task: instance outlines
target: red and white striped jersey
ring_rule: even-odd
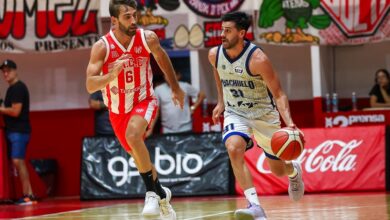
[[[152,83],[152,77],[153,77],[150,65],[150,50],[146,42],[144,31],[143,29],[137,29],[136,33],[133,37],[127,49],[122,45],[119,42],[115,37],[113,32],[111,31],[102,37],[106,46],[106,55],[101,74],[107,74],[116,60],[124,54],[130,54],[129,62],[125,64],[125,66],[116,79],[112,80],[102,91],[104,102],[110,112],[118,114],[128,113],[132,110],[133,106],[149,97],[154,95]]]

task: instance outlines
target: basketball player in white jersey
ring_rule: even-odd
[[[171,192],[168,188],[161,186],[155,169],[151,162],[149,153],[144,142],[145,133],[156,114],[158,106],[154,93],[152,83],[152,74],[150,66],[150,54],[152,54],[163,71],[172,91],[172,98],[174,103],[182,108],[185,94],[180,88],[170,60],[166,53],[161,47],[158,38],[154,32],[137,28],[137,4],[135,0],[111,0],[109,6],[112,25],[112,30],[94,44],[87,69],[86,86],[89,94],[101,89],[104,101],[110,112],[110,120],[116,135],[122,146],[133,158],[146,187],[145,205],[142,212],[143,215],[160,215],[164,219],[176,219],[176,214],[170,204]]]
[[[224,112],[224,129],[223,140],[227,149],[236,179],[243,190],[249,205],[246,209],[240,209],[235,212],[236,219],[265,219],[266,215],[261,207],[256,191],[253,185],[252,177],[245,163],[244,156],[245,151],[252,147],[251,135],[253,134],[259,146],[263,148],[268,163],[273,174],[279,177],[289,176],[289,195],[292,200],[296,201],[302,198],[304,191],[300,165],[295,162],[282,161],[271,152],[270,141],[272,134],[280,128],[279,112],[287,127],[297,128],[291,117],[287,96],[282,90],[279,79],[268,58],[259,47],[244,39],[251,22],[248,16],[241,12],[232,12],[222,16],[222,45],[212,48],[209,52],[209,60],[213,68],[218,94],[218,103],[213,112],[213,119],[215,124],[219,119],[220,115]]]

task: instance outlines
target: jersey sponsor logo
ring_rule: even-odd
[[[112,51],[111,53],[111,57],[114,59],[119,57],[119,53],[116,51]]]
[[[230,86],[237,87],[246,87],[252,89],[256,88],[255,87],[255,85],[253,81],[234,80],[221,80],[223,86],[226,87]]]
[[[134,48],[134,52],[137,54],[141,54],[142,52],[142,46],[138,46]]]
[[[240,75],[244,74],[243,73],[243,69],[240,67],[238,66],[234,68],[235,73],[236,73]]]
[[[138,113],[143,113],[144,111],[145,110],[141,108],[137,108],[135,111]]]
[[[145,83],[142,85],[134,88],[128,89],[119,89],[119,88],[115,86],[111,87],[110,91],[114,94],[116,95],[120,93],[125,94],[129,94],[140,91],[141,90],[145,88],[147,84]]]
[[[114,94],[116,95],[120,92],[119,91],[118,87],[114,86],[115,87],[111,87],[110,91]]]

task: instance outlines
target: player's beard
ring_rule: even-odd
[[[119,24],[119,30],[123,33],[129,36],[130,37],[134,36],[136,33],[136,25],[132,26],[131,24],[129,27],[125,27],[120,21]]]
[[[234,38],[230,40],[225,39],[227,38],[224,39],[222,45],[224,49],[229,49],[233,48],[238,44],[239,40],[239,38],[237,37]]]

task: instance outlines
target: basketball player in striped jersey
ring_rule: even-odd
[[[302,198],[304,191],[300,165],[295,162],[282,161],[273,154],[270,145],[272,134],[280,128],[279,113],[287,126],[297,128],[291,117],[287,96],[282,90],[279,79],[269,60],[262,50],[244,38],[251,22],[248,16],[241,12],[232,12],[222,16],[222,45],[211,49],[209,53],[209,60],[213,68],[218,94],[218,103],[213,112],[213,119],[216,124],[220,116],[224,111],[224,127],[223,140],[227,149],[236,179],[243,190],[249,205],[246,209],[240,209],[235,212],[236,219],[266,219],[266,215],[260,205],[256,190],[253,185],[252,177],[245,163],[244,152],[252,147],[251,135],[253,134],[256,141],[263,149],[268,163],[273,174],[280,177],[289,176],[289,195],[292,200],[296,201]]]
[[[95,43],[92,49],[86,73],[86,86],[89,94],[101,89],[104,101],[110,112],[110,120],[115,133],[122,146],[133,158],[147,189],[144,208],[141,214],[146,215],[160,215],[164,219],[176,219],[176,214],[170,204],[171,192],[168,188],[161,186],[155,169],[151,162],[149,154],[144,142],[144,135],[156,114],[158,106],[152,86],[152,74],[150,66],[150,54],[152,54],[163,71],[172,91],[172,101],[183,109],[184,93],[180,88],[169,58],[160,45],[158,38],[154,32],[137,28],[137,4],[135,0],[111,0],[109,6],[112,26],[112,30]]]

